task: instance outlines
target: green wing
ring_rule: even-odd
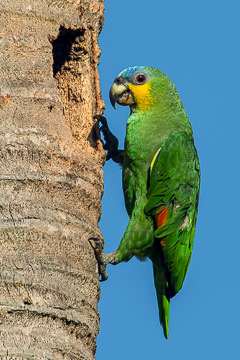
[[[197,152],[194,146],[192,137],[188,134],[182,131],[177,131],[170,134],[154,158],[151,167],[150,171],[148,193],[147,192],[148,201],[145,207],[146,214],[150,215],[156,219],[155,241],[156,243],[155,249],[161,252],[161,256],[155,259],[163,258],[167,282],[166,288],[170,297],[174,296],[181,288],[187,271],[191,256],[196,223],[200,181],[200,171]]]

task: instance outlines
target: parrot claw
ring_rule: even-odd
[[[123,161],[123,151],[118,149],[119,142],[116,136],[112,134],[112,133],[109,128],[107,120],[104,116],[100,115],[95,115],[93,118],[98,120],[101,125],[99,129],[102,132],[105,143],[103,145],[104,150],[108,151],[106,159],[107,160],[113,159],[114,161],[118,163],[122,163]]]
[[[104,254],[103,251],[104,247],[104,243],[102,239],[92,237],[92,238],[88,239],[94,251],[96,259],[97,259],[98,263],[99,273],[101,277],[100,281],[105,281],[108,279],[108,275],[106,271],[106,268],[109,263],[114,265],[116,264],[115,259],[116,254],[117,250],[112,253]],[[93,240],[94,246],[92,243]]]

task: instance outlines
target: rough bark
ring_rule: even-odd
[[[103,107],[98,80],[97,66],[100,53],[97,41],[103,24],[104,0],[95,1],[65,0],[2,0],[0,4],[0,50],[0,117],[0,327],[0,358],[17,359],[94,359],[99,323],[99,316],[97,308],[100,292],[96,259],[87,238],[93,236],[101,236],[98,224],[101,212],[101,199],[103,191],[103,174],[102,169],[105,155],[99,140],[99,130],[94,124],[93,115],[102,111]]]

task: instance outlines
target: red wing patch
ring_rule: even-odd
[[[155,217],[156,223],[157,228],[158,228],[164,225],[165,223],[166,225],[168,212],[168,207],[166,207],[161,210],[160,211]],[[161,238],[160,242],[162,247],[166,246],[165,245],[164,238],[165,237]]]
[[[160,210],[160,212],[155,216],[157,228],[158,228],[164,225],[167,221],[168,207],[163,208],[165,209]]]

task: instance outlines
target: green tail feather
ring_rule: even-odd
[[[167,297],[167,280],[166,280],[164,268],[160,266],[156,266],[154,263],[153,267],[154,273],[154,279],[156,290],[158,303],[159,311],[160,324],[162,325],[164,333],[165,338],[167,339],[168,337],[168,325],[169,321],[170,303],[170,299],[168,295]]]

